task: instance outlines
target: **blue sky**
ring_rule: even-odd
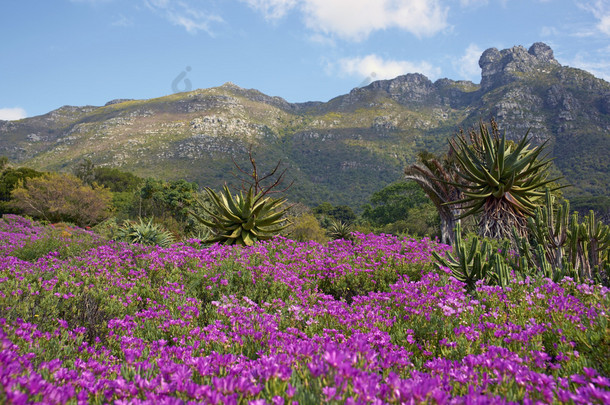
[[[114,98],[153,98],[189,89],[214,87],[230,81],[244,88],[255,88],[271,96],[280,96],[291,102],[326,101],[374,79],[392,78],[401,74],[419,72],[434,80],[445,77],[480,82],[479,56],[489,47],[502,49],[541,41],[551,45],[560,64],[585,69],[610,82],[610,0],[35,0],[3,0],[0,11],[0,119],[16,119],[43,114],[64,105],[102,105]]]

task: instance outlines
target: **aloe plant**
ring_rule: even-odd
[[[336,240],[340,239],[351,240],[352,238],[351,231],[352,233],[352,226],[348,223],[341,221],[337,221],[333,220],[330,225],[328,231],[328,235],[331,239]]]
[[[485,124],[481,122],[478,134],[474,130],[470,132],[471,143],[467,142],[465,136],[459,136],[450,141],[450,148],[458,163],[458,173],[464,181],[450,183],[464,193],[464,197],[448,204],[460,204],[463,210],[460,219],[472,215],[479,215],[480,236],[496,239],[510,238],[512,228],[516,227],[520,235],[525,235],[526,218],[534,215],[539,199],[545,195],[539,189],[557,179],[547,180],[547,172],[552,160],[539,158],[545,144],[530,149],[528,133],[516,144],[506,141],[505,134],[500,135],[496,124],[492,119],[490,132]]]
[[[212,243],[219,242],[229,245],[234,244],[252,246],[256,241],[268,240],[290,225],[289,221],[284,220],[283,216],[290,207],[279,208],[285,203],[286,199],[276,199],[266,196],[264,190],[256,194],[251,186],[247,192],[241,192],[233,197],[229,189],[225,184],[222,191],[218,193],[207,187],[204,189],[210,199],[213,208],[209,209],[202,201],[196,198],[196,204],[209,215],[210,219],[205,218],[194,211],[190,211],[191,215],[198,221],[211,229],[212,235],[203,242]]]
[[[175,240],[171,232],[164,229],[161,225],[153,223],[153,219],[151,217],[147,222],[140,218],[139,222],[133,221],[125,221],[121,227],[117,231],[118,239],[122,241],[147,245],[156,245],[162,247],[169,247]]]

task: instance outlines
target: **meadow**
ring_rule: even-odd
[[[0,403],[180,404],[189,403],[232,404],[403,404],[610,403],[610,289],[589,283],[580,284],[567,277],[557,283],[545,278],[514,281],[505,288],[478,283],[471,293],[445,268],[436,264],[431,252],[445,253],[452,248],[429,239],[417,240],[392,236],[355,233],[353,241],[339,240],[326,243],[296,242],[281,236],[249,247],[216,245],[202,246],[196,239],[164,248],[108,241],[87,230],[63,225],[44,225],[19,216],[5,215],[0,221]]]

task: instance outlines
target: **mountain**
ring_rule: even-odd
[[[409,74],[390,80],[377,81],[326,102],[292,103],[229,83],[215,88],[203,89],[147,100],[114,100],[103,106],[62,107],[47,114],[15,121],[0,121],[0,153],[14,162],[41,170],[69,171],[84,158],[90,158],[97,166],[114,166],[139,175],[170,179],[182,178],[213,187],[232,180],[233,159],[245,165],[250,144],[262,169],[270,169],[280,158],[288,169],[287,179],[296,179],[288,197],[311,205],[326,201],[358,207],[383,186],[400,178],[404,166],[415,161],[417,152],[423,149],[439,153],[447,150],[447,141],[460,127],[465,129],[493,116],[510,139],[518,139],[529,129],[535,143],[549,141],[547,149],[555,159],[555,170],[574,186],[565,190],[567,196],[608,196],[610,168],[610,84],[582,70],[560,65],[554,58],[552,49],[543,43],[536,43],[527,49],[519,45],[506,50],[487,49],[478,61],[482,71],[481,84],[443,79],[433,82],[421,74]]]

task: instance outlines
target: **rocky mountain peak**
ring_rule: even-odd
[[[482,55],[479,60],[479,65],[482,70],[481,88],[485,91],[489,89],[507,84],[517,79],[520,73],[529,73],[538,70],[542,70],[560,65],[554,57],[552,49],[547,45],[540,42],[535,43],[527,50],[522,46],[517,46],[499,51],[498,49],[494,48],[487,49]]]

